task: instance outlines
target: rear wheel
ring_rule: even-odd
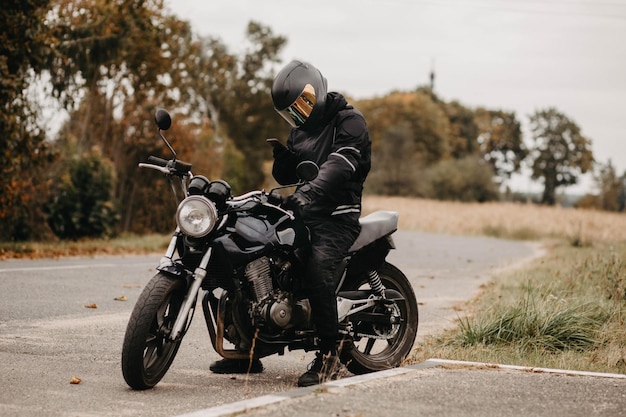
[[[130,387],[137,390],[144,390],[154,387],[162,378],[169,368],[175,357],[182,340],[182,336],[173,341],[168,338],[178,315],[186,293],[186,286],[183,280],[173,278],[162,273],[157,273],[143,290],[134,308],[127,327],[122,352],[122,371],[125,380]]]
[[[348,346],[344,346],[341,353],[342,361],[347,364],[347,368],[354,374],[360,374],[387,369],[399,366],[412,349],[416,336],[418,324],[418,307],[415,295],[410,283],[404,274],[396,267],[385,262],[377,271],[385,288],[397,291],[404,299],[386,303],[380,303],[374,307],[371,313],[379,313],[389,317],[396,317],[393,324],[376,322],[356,321],[352,323],[355,331],[354,339]],[[371,289],[366,275],[365,275],[344,286],[343,290]]]

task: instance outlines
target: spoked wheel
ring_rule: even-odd
[[[386,319],[369,321],[355,319],[352,324],[355,332],[354,340],[341,351],[342,360],[353,374],[360,374],[398,367],[410,352],[416,337],[418,322],[418,307],[415,295],[410,283],[404,274],[397,267],[385,262],[378,271],[381,280],[386,289],[396,291],[403,299],[376,304],[371,311],[371,317],[382,317]],[[350,283],[350,288],[344,287],[345,290],[370,289],[366,275]]]
[[[130,387],[137,390],[144,390],[154,387],[163,377],[169,368],[175,357],[182,340],[182,336],[173,341],[168,338],[180,310],[186,291],[185,281],[178,279],[174,279],[162,273],[157,273],[146,286],[140,296],[134,308],[127,327],[122,352],[122,371],[125,380]]]

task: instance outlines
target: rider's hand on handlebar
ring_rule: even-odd
[[[273,191],[268,195],[268,199],[269,203],[276,205],[280,205],[279,206],[284,204],[284,201],[282,195],[277,191]]]
[[[305,193],[299,190],[294,193],[286,197],[285,202],[285,208],[292,210],[297,217],[300,217],[305,209],[311,202],[310,197]]]

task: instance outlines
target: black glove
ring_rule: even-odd
[[[311,198],[306,194],[308,193],[299,190],[294,193],[286,197],[285,202],[285,207],[293,211],[296,217],[302,217],[303,213],[308,205],[311,203]]]
[[[273,157],[275,158],[287,150],[286,146],[277,139],[275,138],[270,138],[265,141],[273,147]]]

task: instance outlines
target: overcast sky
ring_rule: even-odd
[[[319,0],[315,1],[271,0],[227,0],[221,1],[165,0],[170,10],[184,20],[188,20],[199,34],[220,37],[235,53],[241,50],[247,23],[253,20],[270,27],[274,34],[286,37],[288,42],[281,56],[285,63],[294,58],[308,61],[318,67],[328,79],[330,89],[343,92],[358,99],[384,95],[394,90],[411,90],[420,85],[428,84],[431,68],[435,73],[435,92],[446,101],[456,100],[467,106],[514,111],[520,121],[527,122],[527,116],[536,110],[555,107],[577,123],[585,136],[591,139],[596,159],[604,163],[610,158],[621,174],[626,168],[626,0]],[[528,184],[518,181],[518,188],[532,188]]]

